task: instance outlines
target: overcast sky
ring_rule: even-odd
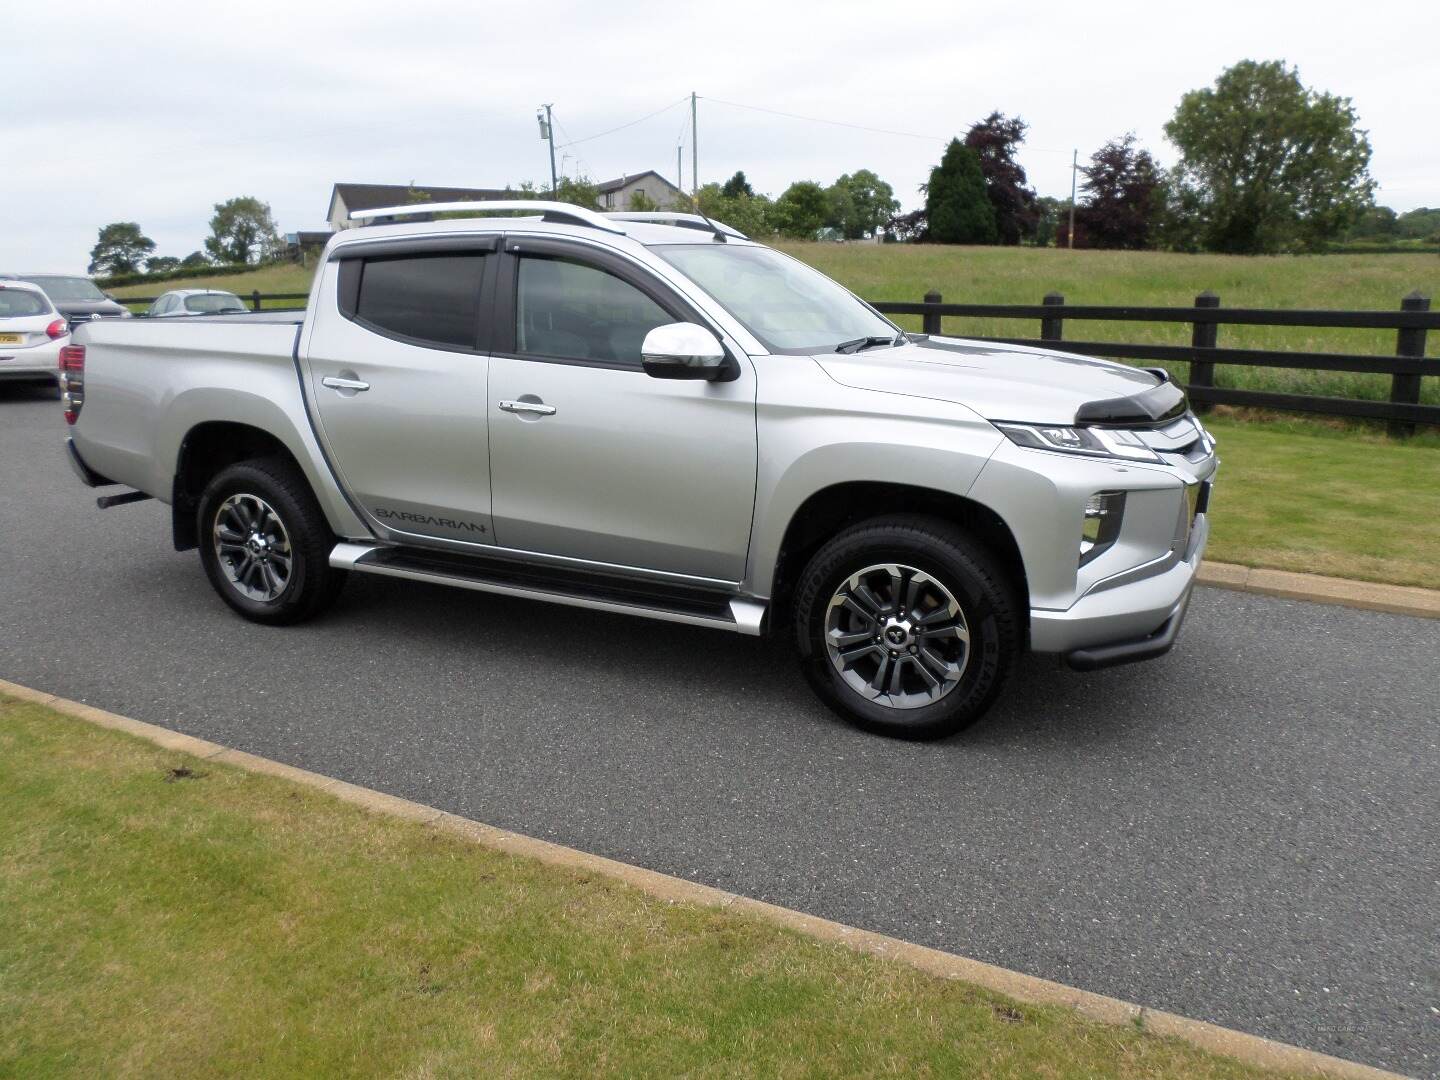
[[[690,187],[689,93],[699,92],[699,170],[702,183],[743,169],[757,189],[777,194],[793,179],[829,180],[868,167],[890,183],[908,210],[947,139],[996,108],[1031,124],[1022,160],[1040,194],[1068,195],[1071,147],[1085,157],[1107,139],[1132,130],[1167,165],[1175,158],[1161,131],[1183,92],[1209,84],[1224,67],[1242,58],[1288,60],[1308,85],[1351,97],[1373,144],[1377,200],[1400,209],[1440,205],[1440,82],[1433,48],[1440,35],[1440,4],[1411,0],[1209,3],[928,3],[710,3],[565,3],[500,4],[252,2],[222,5],[164,0],[129,7],[73,2],[6,4],[0,141],[0,269],[83,271],[99,225],[136,220],[164,254],[182,256],[202,246],[214,202],[245,193],[269,202],[282,232],[323,221],[333,181],[485,186],[548,180],[549,161],[534,119],[537,104],[554,103],[558,142],[565,172],[603,179],[653,168],[672,179],[681,142]],[[770,115],[756,107],[908,134],[887,134]],[[590,137],[662,109],[659,115],[600,138]]]

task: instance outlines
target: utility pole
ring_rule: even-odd
[[[1068,247],[1073,249],[1075,237],[1075,216],[1076,184],[1078,173],[1078,148],[1072,151],[1072,188],[1069,212]]]
[[[692,91],[691,99],[692,111],[692,190],[694,195],[698,200],[698,150],[697,127],[697,94]]]
[[[683,144],[677,143],[677,177],[676,184],[677,188],[683,192]]]
[[[544,113],[543,118],[537,109],[537,119],[540,128],[541,138],[547,140],[549,144],[549,150],[551,181],[551,196],[554,197],[558,185],[555,160],[555,148],[551,116],[552,104],[546,104],[542,106]]]

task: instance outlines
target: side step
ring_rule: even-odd
[[[483,556],[472,557],[416,548],[341,542],[334,547],[328,562],[335,568],[433,583],[497,594],[725,630],[750,636],[760,636],[766,609],[765,604],[720,591],[609,575],[604,575]]]

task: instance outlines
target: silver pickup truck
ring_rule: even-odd
[[[351,572],[391,576],[789,640],[812,687],[839,714],[867,729],[915,739],[947,735],[978,719],[994,700],[1024,649],[1056,654],[1080,671],[1159,656],[1175,642],[1205,543],[1214,445],[1167,374],[1063,353],[906,333],[842,287],[796,260],[699,216],[602,214],[556,203],[506,203],[370,210],[370,218],[479,210],[487,216],[354,227],[330,241],[304,312],[88,323],[60,357],[71,462],[85,484],[129,486],[102,506],[152,496],[171,505],[175,548],[195,548],[219,597],[252,621],[289,624],[322,611]]]

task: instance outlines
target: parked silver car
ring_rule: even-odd
[[[322,611],[350,572],[376,574],[788,640],[814,690],[843,716],[868,729],[917,739],[952,733],[985,713],[1025,649],[1057,654],[1082,671],[1162,655],[1175,643],[1205,545],[1214,445],[1167,374],[1060,352],[906,333],[839,285],[798,261],[697,216],[599,214],[559,203],[508,202],[387,208],[353,218],[458,210],[491,217],[347,229],[329,242],[305,312],[90,324],[62,354],[72,463],[83,482],[134,487],[106,503],[153,496],[171,504],[176,547],[196,547],[215,590],[239,614],[261,623],[293,623]]]
[[[195,288],[168,291],[157,298],[146,311],[146,316],[150,318],[197,315],[232,314],[243,313],[249,310],[242,300],[233,293],[221,290]]]
[[[70,339],[69,324],[39,286],[12,279],[0,281],[0,380],[47,381],[53,384],[59,377],[58,359],[60,350]]]

